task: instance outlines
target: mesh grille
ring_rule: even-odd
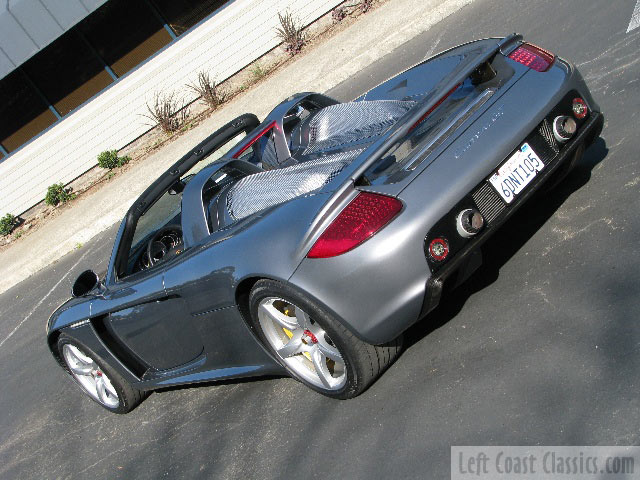
[[[262,172],[244,177],[230,188],[226,200],[226,205],[230,216],[235,220],[240,219],[267,208],[283,203],[321,188],[332,180],[354,159],[364,150],[358,149],[294,165],[289,167]]]
[[[336,147],[380,135],[390,127],[411,108],[415,105],[416,101],[402,101],[383,100],[379,101],[363,101],[338,104],[323,108],[311,120],[309,124],[310,133],[309,138],[309,144],[304,153],[308,154]]]
[[[554,136],[550,123],[546,118],[540,125],[538,130],[540,134],[543,138],[556,154],[559,153],[559,148],[558,143]]]
[[[496,192],[487,181],[483,185],[472,194],[473,199],[480,212],[488,223],[490,223],[498,217],[505,208],[505,204]]]

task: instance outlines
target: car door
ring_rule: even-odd
[[[117,235],[105,282],[106,287],[92,304],[92,317],[101,316],[107,336],[141,361],[144,365],[158,371],[167,370],[184,365],[197,358],[203,353],[204,347],[201,335],[196,327],[197,317],[192,315],[181,293],[180,285],[170,291],[165,288],[165,277],[167,269],[183,262],[190,245],[191,224],[188,220],[190,213],[184,212],[182,192],[198,171],[217,159],[212,154],[240,134],[253,130],[260,122],[254,114],[244,114],[214,132],[174,164],[149,186],[129,209]],[[161,243],[159,237],[168,229],[180,232],[182,245],[161,246],[162,255],[156,257],[152,252],[155,244]],[[183,282],[190,283],[194,280],[186,277]]]
[[[192,317],[187,312],[183,299],[176,295],[167,295],[163,285],[163,271],[153,270],[133,275],[111,285],[103,294],[92,302],[92,316],[104,315],[104,326],[111,337],[131,352],[148,367],[157,370],[166,370],[185,364],[198,357],[203,352],[203,342],[194,327]]]

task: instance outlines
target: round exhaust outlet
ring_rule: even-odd
[[[469,238],[477,234],[484,226],[484,219],[480,212],[474,209],[465,209],[457,216],[456,223],[458,233],[465,238]]]
[[[554,136],[558,142],[563,143],[567,141],[573,136],[576,131],[577,127],[576,121],[572,118],[567,116],[559,116],[554,119],[553,124],[553,130]]]

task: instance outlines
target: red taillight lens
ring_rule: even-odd
[[[539,72],[544,72],[548,70],[555,60],[555,54],[552,53],[532,44],[524,43],[509,55],[509,58],[530,68]]]
[[[310,258],[326,258],[340,255],[356,247],[374,235],[395,217],[402,210],[402,203],[397,199],[383,195],[366,192],[360,192],[342,211],[322,234],[315,243],[307,255]]]

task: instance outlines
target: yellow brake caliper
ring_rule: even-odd
[[[292,309],[291,310],[288,306],[284,308],[284,314],[290,317],[295,317],[295,314]],[[288,329],[284,327],[282,327],[284,332],[290,340],[293,336],[293,332],[292,332]],[[309,352],[302,352],[305,357],[311,362],[312,362],[311,356],[310,356]]]

